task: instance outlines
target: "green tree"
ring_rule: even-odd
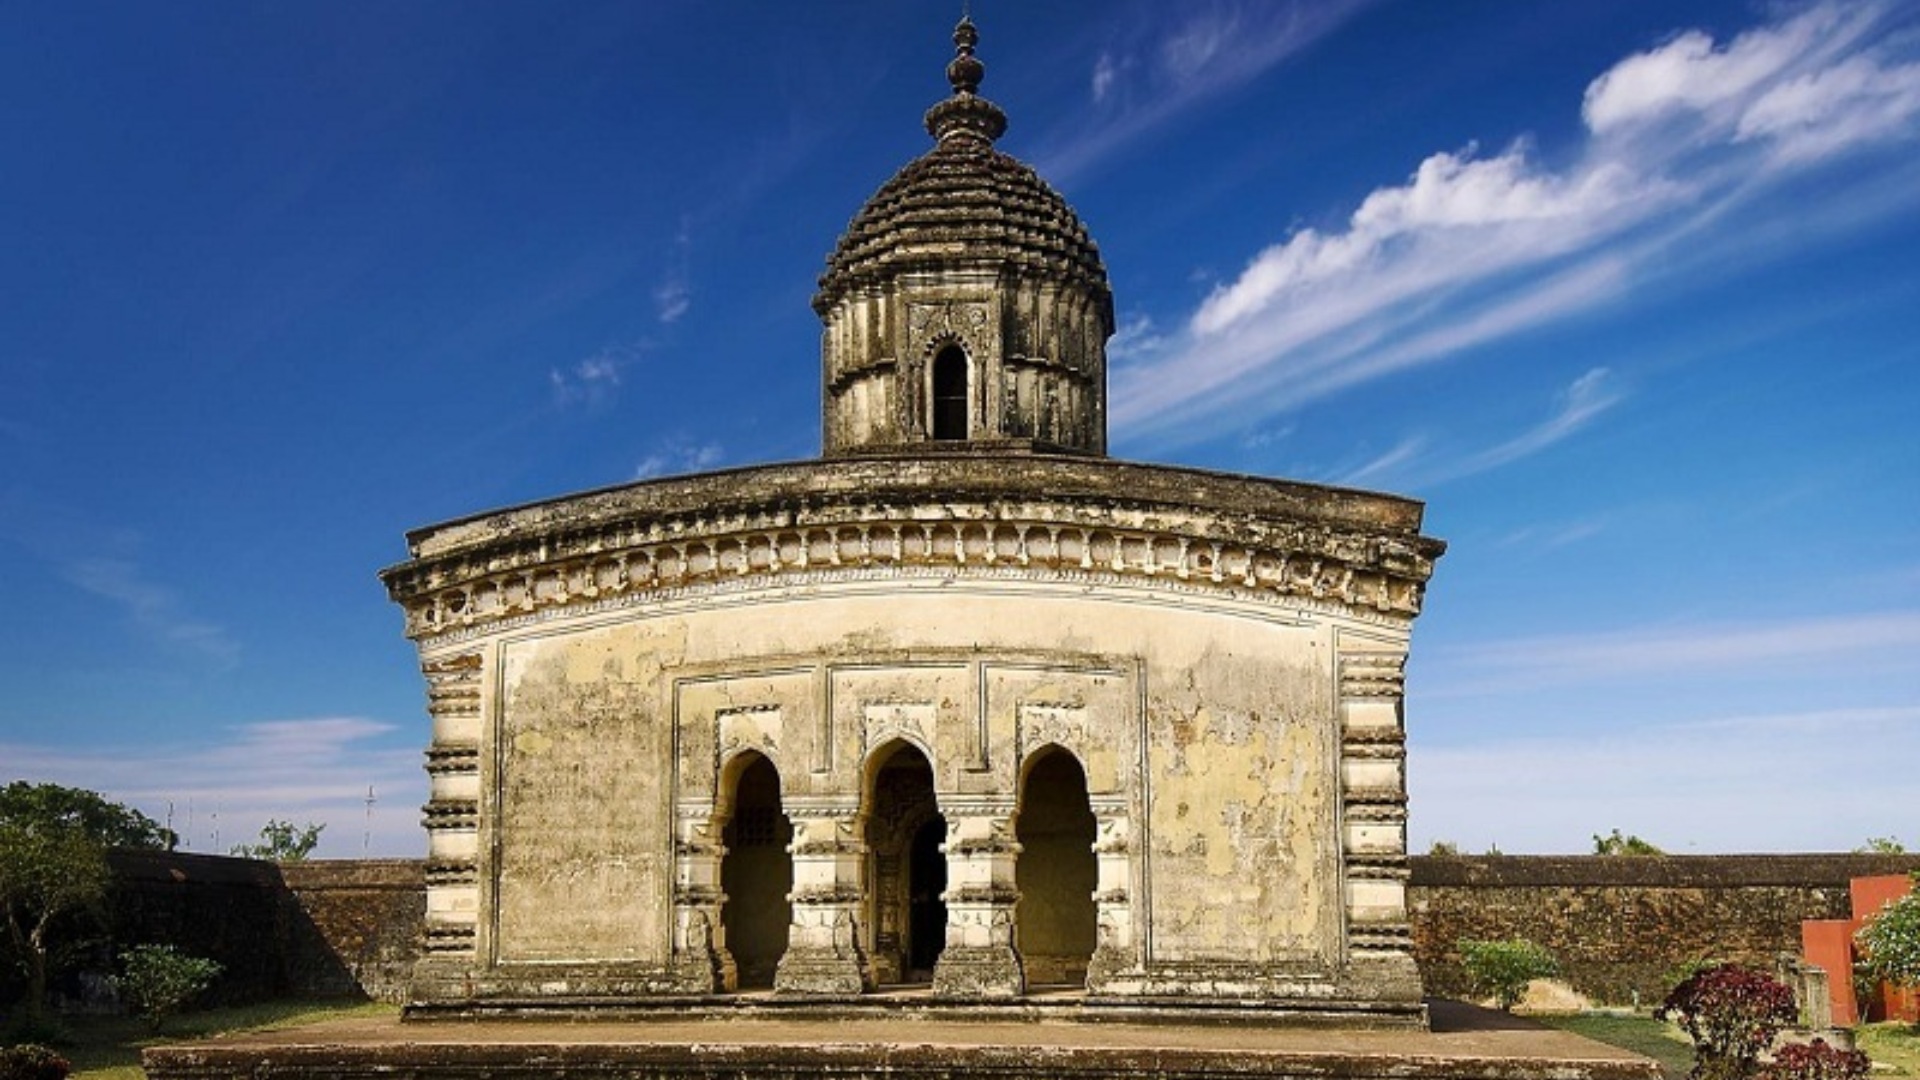
[[[1855,939],[1863,955],[1865,969],[1875,977],[1896,984],[1920,986],[1920,890],[1888,903],[1861,928]]]
[[[15,781],[0,790],[0,821],[30,823],[42,828],[72,828],[84,833],[103,846],[171,850],[177,846],[178,836],[141,812],[108,800],[96,792],[53,784]]]
[[[113,845],[169,849],[178,838],[141,813],[109,801],[91,791],[17,781],[0,790],[0,914],[4,919],[5,945],[26,970],[29,983],[24,1015],[29,1028],[43,1027],[46,989],[53,951],[79,919],[99,908],[110,883],[105,851]]]
[[[296,827],[290,822],[271,818],[261,831],[260,844],[238,845],[231,849],[231,854],[238,857],[276,861],[305,861],[316,847],[325,825],[310,822],[303,827]]]
[[[1603,856],[1660,856],[1666,854],[1662,849],[1636,835],[1630,834],[1623,835],[1620,829],[1614,828],[1608,836],[1593,834],[1594,848],[1593,854]]]
[[[1464,939],[1456,943],[1465,969],[1477,991],[1493,996],[1501,1011],[1509,1011],[1524,997],[1529,983],[1534,979],[1551,977],[1558,973],[1557,961],[1547,949],[1526,939],[1512,939],[1488,941]]]
[[[1889,854],[1893,855],[1904,854],[1908,851],[1904,844],[1896,837],[1870,837],[1863,846],[1855,849],[1855,853],[1862,854]]]
[[[167,1017],[181,1010],[186,1004],[209,988],[224,968],[217,961],[188,955],[169,945],[140,945],[121,955],[123,973],[113,979],[115,988],[124,1002],[145,1018],[153,1031],[158,1032]]]

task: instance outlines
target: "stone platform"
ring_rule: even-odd
[[[834,1019],[761,1018],[632,1020],[619,1022],[354,1020],[149,1049],[143,1062],[150,1080],[400,1080],[531,1080],[535,1078],[674,1080],[969,1078],[1214,1080],[1261,1077],[1362,1080],[1661,1080],[1660,1068],[1650,1059],[1523,1020],[1449,1002],[1434,1002],[1431,1031],[1222,1024],[1070,1023],[847,1012]]]

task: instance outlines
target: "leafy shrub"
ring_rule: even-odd
[[[1863,954],[1863,965],[1869,974],[1890,983],[1920,985],[1920,892],[1914,892],[1890,902],[1871,918],[1856,935],[1856,943]]]
[[[115,988],[125,1002],[145,1018],[152,1029],[158,1031],[166,1018],[175,1013],[210,986],[223,969],[217,961],[187,955],[168,945],[142,945],[129,950],[121,956],[124,973],[113,980]]]
[[[1757,1073],[1759,1056],[1767,1050],[1781,1029],[1798,1021],[1798,1011],[1792,990],[1767,974],[1731,963],[1703,969],[1674,987],[1655,1016],[1678,1023],[1694,1043],[1695,1061],[1689,1075],[1692,1080],[1742,1080]]]
[[[0,1080],[63,1080],[69,1075],[71,1067],[68,1061],[46,1046],[28,1043],[0,1050]]]
[[[1761,1080],[1865,1080],[1872,1065],[1867,1055],[1858,1051],[1842,1050],[1816,1038],[1809,1044],[1793,1044],[1782,1047],[1773,1055],[1773,1061],[1760,1071]]]
[[[1608,836],[1593,834],[1594,854],[1602,856],[1661,856],[1666,854],[1664,850],[1636,835],[1630,834],[1623,835],[1620,829],[1614,828]]]
[[[1492,941],[1462,940],[1457,944],[1466,972],[1478,991],[1493,996],[1501,1010],[1508,1011],[1524,996],[1528,985],[1533,979],[1550,977],[1558,973],[1557,961],[1545,948],[1525,939],[1509,939]]]

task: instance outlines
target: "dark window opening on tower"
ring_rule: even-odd
[[[950,345],[938,352],[933,365],[933,438],[940,440],[961,440],[967,438],[968,388],[967,356],[961,348]]]

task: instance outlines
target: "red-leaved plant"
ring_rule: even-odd
[[[1870,1058],[1862,1052],[1843,1050],[1816,1038],[1808,1044],[1793,1044],[1782,1047],[1774,1053],[1772,1061],[1760,1071],[1761,1080],[1865,1080],[1871,1068]]]
[[[0,1080],[62,1080],[69,1075],[71,1066],[68,1061],[49,1048],[35,1044],[20,1044],[9,1048],[0,1049]]]
[[[1798,1015],[1792,990],[1767,974],[1732,964],[1721,964],[1698,971],[1673,989],[1655,1015],[1679,1024],[1695,1045],[1695,1063],[1689,1074],[1691,1080],[1745,1080],[1758,1072],[1760,1055],[1767,1051],[1780,1029],[1797,1021]]]

